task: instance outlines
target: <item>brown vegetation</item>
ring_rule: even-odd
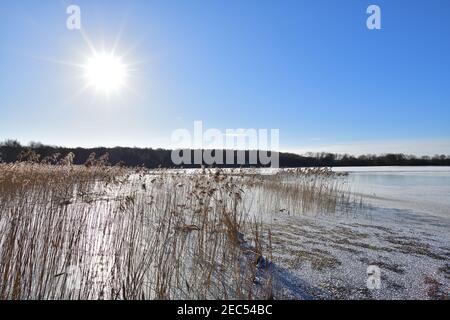
[[[71,156],[67,156],[57,165],[27,162],[0,165],[0,299],[264,299],[273,297],[271,266],[271,246],[270,225],[262,222],[261,213],[279,213],[284,210],[294,213],[316,210],[336,211],[339,206],[347,206],[351,200],[342,196],[337,177],[327,170],[292,171],[266,176],[241,170],[154,171],[107,166],[107,156],[96,160],[94,154],[84,166],[71,166]]]

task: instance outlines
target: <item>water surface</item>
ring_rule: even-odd
[[[362,194],[368,202],[378,206],[402,209],[409,209],[419,213],[423,213],[450,217],[450,167],[345,167],[337,167],[332,170],[349,172],[349,184],[353,192]]]

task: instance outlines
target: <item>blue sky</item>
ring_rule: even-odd
[[[385,1],[376,0],[316,1],[287,0],[177,1],[97,1],[20,0],[0,2],[0,140],[15,138],[25,143],[31,141],[70,146],[135,146],[170,147],[172,131],[179,128],[193,129],[194,120],[202,120],[205,128],[255,128],[280,129],[280,149],[297,152],[318,151],[361,153],[405,152],[419,154],[450,153],[450,4],[449,0]],[[66,29],[66,8],[70,3],[81,7],[82,29],[96,49],[111,50],[120,34],[117,51],[133,68],[127,90],[108,98],[85,89],[80,69],[69,64],[83,64],[89,54],[89,47],[79,31]],[[379,4],[382,14],[382,30],[368,30],[366,8],[371,4]]]

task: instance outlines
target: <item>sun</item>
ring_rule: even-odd
[[[123,63],[121,59],[112,53],[102,52],[95,52],[87,61],[83,68],[85,72],[84,75],[88,86],[93,88],[98,92],[108,95],[119,92],[126,84],[128,76],[128,70],[127,65]]]

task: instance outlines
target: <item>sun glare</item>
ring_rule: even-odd
[[[126,80],[128,75],[127,67],[121,60],[121,59],[113,54],[102,52],[104,53],[96,53],[91,56],[84,67],[85,71],[85,76],[88,86],[93,87],[97,91],[108,95],[119,92],[126,84]]]

